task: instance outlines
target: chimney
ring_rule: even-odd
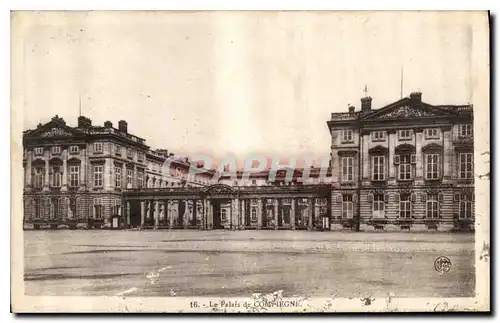
[[[112,122],[108,121],[104,122],[104,127],[107,128],[112,128],[113,126]]]
[[[350,114],[353,114],[355,110],[355,107],[351,105],[348,107],[348,109]]]
[[[370,97],[363,97],[365,98],[361,98],[361,111],[363,112],[367,112],[371,110],[371,106],[372,98]]]
[[[78,127],[81,128],[87,128],[91,127],[92,123],[92,121],[90,119],[83,116],[79,116],[81,117],[78,117]]]
[[[413,92],[410,94],[410,98],[413,103],[421,103],[422,101],[422,93],[420,92]]]
[[[118,123],[118,129],[120,132],[127,133],[128,129],[127,130],[128,126],[128,125],[126,121],[124,120],[120,120]]]

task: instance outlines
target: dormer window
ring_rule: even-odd
[[[53,155],[59,155],[61,152],[61,147],[59,146],[53,146],[51,150]]]
[[[399,140],[411,140],[412,138],[412,130],[408,129],[403,129],[405,130],[399,130],[398,133]]]
[[[70,146],[70,154],[78,154],[79,152],[79,147],[77,146]]]
[[[103,151],[103,143],[101,142],[95,142],[94,145],[94,153],[102,153]]]
[[[472,138],[472,125],[470,124],[461,124],[459,130],[460,138]]]
[[[43,155],[44,150],[43,147],[36,147],[35,149],[34,147],[34,151],[35,155]]]
[[[342,142],[352,142],[353,140],[353,134],[351,129],[344,129],[346,130],[342,130],[341,136]]]
[[[385,132],[383,131],[373,131],[375,132],[371,132],[372,140],[373,141],[384,141],[385,139]]]
[[[439,139],[439,129],[435,128],[430,128],[425,130],[425,138],[428,139]]]

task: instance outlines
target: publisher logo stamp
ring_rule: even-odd
[[[437,272],[442,273],[442,274],[447,272],[451,269],[452,265],[450,259],[444,256],[437,257],[434,263],[434,267]]]

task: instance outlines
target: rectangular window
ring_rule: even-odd
[[[116,155],[120,156],[121,154],[122,147],[118,144],[115,144],[114,147],[114,151],[115,155]]]
[[[227,209],[223,208],[221,208],[221,221],[224,222],[226,221],[227,217]]]
[[[460,153],[459,156],[459,178],[462,179],[472,179],[473,177],[473,154],[471,153]]]
[[[353,216],[353,196],[351,195],[343,195],[342,198],[342,218],[352,218]]]
[[[137,175],[137,186],[138,188],[142,188],[143,186],[143,174],[142,172],[138,172]],[[161,185],[160,184],[160,182],[158,182],[158,185]],[[159,187],[160,187],[160,186],[157,186]]]
[[[34,147],[34,151],[35,155],[43,155],[44,150],[43,147],[36,147],[35,149]]]
[[[101,142],[95,142],[94,145],[94,153],[102,153],[103,151],[103,143]]]
[[[35,168],[34,173],[33,186],[36,188],[42,188],[44,184],[44,168],[40,167],[36,167],[38,168]]]
[[[472,199],[467,194],[463,196],[462,197],[459,204],[459,218],[462,219],[468,219],[472,218]]]
[[[435,194],[429,194],[427,195],[426,208],[426,217],[429,219],[438,219],[439,217],[439,205],[438,196]]]
[[[59,213],[59,205],[60,207],[59,199],[57,198],[52,198],[50,201],[50,219],[56,219]]]
[[[351,142],[353,141],[353,137],[352,130],[348,129],[344,130],[342,130],[341,136],[342,142]]]
[[[79,146],[70,146],[70,154],[78,154],[79,152]]]
[[[399,167],[398,165],[399,173],[399,180],[410,180],[411,178],[411,164],[410,155],[400,155],[399,158]]]
[[[385,178],[385,156],[372,156],[372,179],[376,181],[377,180],[384,180]]]
[[[254,207],[252,207],[251,210],[251,217],[252,221],[256,221],[257,219],[257,209]]]
[[[411,204],[410,195],[408,194],[401,194],[400,197],[399,210],[399,214],[400,218],[407,219],[411,219]]]
[[[41,199],[37,198],[35,200],[35,211],[34,218],[38,219],[41,218],[42,209],[41,204]]]
[[[381,219],[385,218],[385,204],[384,195],[382,194],[374,194],[373,205],[373,218],[376,218]]]
[[[459,133],[461,138],[471,138],[472,136],[472,125],[470,124],[461,124],[459,129]]]
[[[54,166],[53,168],[52,166],[51,179],[51,183],[52,187],[60,187],[61,185],[61,176],[62,178],[60,167],[58,166]]]
[[[383,131],[374,131],[376,132],[371,132],[372,137],[372,141],[384,141],[385,139],[385,132]]]
[[[99,199],[94,199],[93,210],[93,215],[94,219],[102,219],[103,214],[102,213],[103,209],[102,200],[98,198]]]
[[[131,169],[127,169],[127,188],[132,188],[133,180],[133,170]]]
[[[256,185],[256,183],[257,185],[256,180],[252,180],[252,185]]]
[[[353,181],[353,157],[342,157],[341,161],[342,171],[342,181],[346,182]]]
[[[71,166],[69,167],[70,183],[70,187],[78,187],[79,185],[79,166]]]
[[[425,138],[428,139],[439,139],[439,130],[436,128],[427,128],[429,129],[425,129]]]
[[[52,149],[52,154],[57,155],[59,155],[61,152],[61,147],[59,146],[53,146]]]
[[[93,167],[94,173],[93,171],[94,177],[94,187],[102,187],[103,185],[103,167],[102,165],[98,165]]]
[[[144,159],[144,153],[140,152],[137,153],[138,159],[138,161],[143,161]]]
[[[121,188],[122,184],[122,168],[120,167],[115,167],[115,185],[117,188]]]
[[[127,151],[127,158],[132,159],[133,159],[133,150],[130,148],[128,148]]]
[[[439,177],[439,154],[426,154],[426,179],[433,180],[438,179]]]
[[[406,130],[399,130],[398,133],[399,140],[411,140],[412,138],[412,131],[408,129],[404,129]]]

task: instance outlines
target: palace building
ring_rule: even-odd
[[[332,137],[331,156],[333,172],[331,197],[332,219],[335,228],[352,227],[363,230],[381,229],[386,230],[421,230],[434,229],[441,230],[468,229],[474,225],[474,189],[473,110],[471,105],[433,105],[423,102],[421,93],[413,93],[409,96],[378,109],[373,109],[371,105],[372,99],[368,97],[361,98],[361,109],[357,111],[354,107],[349,107],[346,113],[332,113],[331,120],[327,122]]]
[[[270,170],[252,173],[246,178],[241,171],[219,176],[211,169],[190,173],[191,162],[186,158],[178,157],[164,149],[151,149],[143,139],[130,133],[126,121],[120,120],[116,129],[109,120],[102,126],[94,126],[89,118],[81,116],[74,128],[57,116],[47,123],[23,133],[24,199],[24,228],[67,227],[104,228],[237,229],[334,230],[439,231],[473,230],[474,218],[473,124],[472,106],[431,105],[423,102],[421,93],[413,93],[408,97],[377,109],[372,109],[370,96],[362,98],[360,111],[351,106],[347,112],[333,113],[327,124],[332,138],[330,166],[326,169],[280,169],[270,181]],[[304,173],[308,173],[307,180],[301,179]]]

